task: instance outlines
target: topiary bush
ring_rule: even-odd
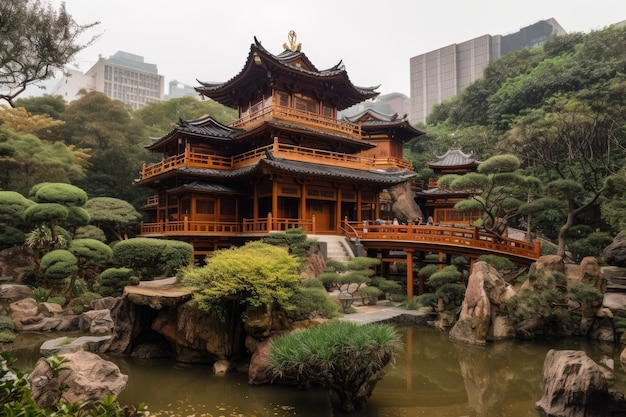
[[[98,293],[103,297],[117,297],[122,295],[124,287],[131,284],[130,280],[134,273],[133,269],[127,268],[108,268],[100,273],[98,277],[99,286],[98,289]]]
[[[113,247],[113,261],[116,266],[129,268],[134,270],[142,279],[149,280],[161,275],[174,276],[182,268],[190,264],[193,256],[193,247],[188,243],[179,241],[145,238],[134,238],[118,242]]]
[[[341,312],[341,307],[329,297],[327,293],[322,286],[305,285],[296,288],[293,294],[289,299],[289,303],[295,307],[287,311],[287,316],[291,319],[295,321],[319,318],[324,318],[331,319],[340,316]]]

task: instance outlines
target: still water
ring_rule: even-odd
[[[386,375],[377,385],[366,409],[351,415],[362,417],[394,417],[417,416],[450,417],[509,417],[539,416],[533,405],[542,396],[541,381],[544,358],[549,349],[569,349],[584,350],[596,362],[606,361],[615,363],[616,380],[614,388],[626,393],[626,374],[619,363],[620,351],[611,344],[590,343],[578,338],[528,342],[520,341],[502,341],[482,347],[457,343],[432,328],[421,326],[398,328],[404,342],[404,349],[393,367],[389,366]],[[333,410],[325,390],[320,388],[304,391],[288,387],[247,385],[247,375],[234,373],[221,378],[213,375],[210,367],[184,365],[170,361],[144,361],[127,358],[107,357],[118,365],[123,373],[129,375],[129,384],[117,399],[123,404],[147,403],[152,416],[237,417],[285,417],[289,416],[312,417],[345,416]],[[25,371],[33,367],[37,359],[37,347],[49,335],[19,335],[31,341],[13,353],[19,360],[18,366]]]

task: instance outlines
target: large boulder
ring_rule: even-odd
[[[475,263],[469,278],[464,300],[462,304],[459,318],[451,329],[449,334],[452,339],[472,344],[484,345],[489,340],[508,338],[513,336],[513,332],[507,324],[504,317],[506,301],[512,297],[515,293],[511,285],[506,282],[498,271],[485,262],[481,261]],[[494,331],[494,323],[498,324]]]
[[[544,363],[542,380],[543,396],[535,405],[542,415],[548,417],[602,417],[614,415],[619,415],[613,413],[626,411],[626,405],[623,394],[609,390],[607,381],[614,379],[613,375],[608,369],[598,365],[582,351],[568,350],[549,350]]]
[[[626,265],[626,231],[622,231],[614,238],[613,242],[606,247],[603,252],[603,258],[605,262],[609,265],[622,267]]]
[[[15,302],[31,296],[33,290],[30,286],[22,284],[15,284],[10,283],[6,284],[0,284],[0,303],[4,302],[9,303]]]
[[[409,223],[410,222],[415,221],[419,218],[423,218],[423,214],[420,208],[415,201],[415,194],[411,185],[411,181],[408,181],[394,186],[389,189],[389,193],[392,201],[391,209],[394,216],[401,222]]]
[[[37,404],[41,408],[53,407],[60,401],[68,403],[80,403],[101,400],[110,395],[116,396],[127,386],[128,376],[121,373],[117,365],[104,359],[93,353],[80,350],[75,352],[60,354],[69,362],[61,364],[60,368],[55,373],[46,360],[42,358],[38,361],[33,370],[29,375],[32,389],[32,395]]]

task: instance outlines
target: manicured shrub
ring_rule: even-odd
[[[277,339],[271,345],[268,361],[273,375],[280,378],[288,378],[298,382],[301,388],[308,388],[312,386],[324,386],[338,398],[338,406],[341,410],[350,412],[364,408],[376,385],[384,374],[384,367],[394,361],[402,346],[401,339],[393,327],[387,325],[371,324],[361,325],[350,322],[334,320],[302,331],[295,332]]]
[[[288,301],[294,307],[286,312],[288,317],[294,321],[318,318],[334,318],[339,316],[341,312],[339,304],[332,300],[327,293],[322,287],[308,286],[302,286],[295,289],[293,294]]]
[[[131,268],[144,279],[152,279],[157,276],[164,274],[170,276],[176,275],[177,271],[190,264],[193,254],[193,247],[188,243],[179,241],[144,238],[134,238],[118,242],[113,248],[113,260],[116,266]]]
[[[132,269],[126,268],[108,268],[100,273],[99,278],[98,276],[99,286],[98,291],[101,296],[106,297],[110,296],[113,297],[117,297],[122,295],[124,287],[130,284],[130,280],[134,273]]]

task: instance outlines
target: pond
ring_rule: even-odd
[[[598,343],[576,338],[534,341],[530,342],[515,340],[497,342],[483,347],[463,344],[452,341],[445,335],[427,326],[398,327],[404,342],[404,349],[393,367],[388,366],[386,375],[377,385],[366,409],[353,414],[362,417],[394,417],[417,416],[460,417],[470,416],[509,417],[539,416],[533,405],[542,395],[541,383],[543,362],[549,349],[567,349],[584,350],[597,364],[601,361],[615,364],[616,381],[614,388],[626,393],[626,375],[619,362],[619,349],[613,344]],[[222,377],[214,377],[210,367],[185,365],[169,360],[138,360],[130,358],[106,357],[118,364],[123,373],[129,375],[128,387],[117,397],[122,404],[147,403],[152,416],[236,417],[285,416],[320,417],[344,415],[333,410],[325,390],[320,388],[304,391],[289,387],[248,385],[246,375],[235,373]],[[26,370],[33,367],[37,359],[38,346],[47,338],[57,337],[57,334],[20,334],[20,343],[23,347],[14,352],[20,368]]]

